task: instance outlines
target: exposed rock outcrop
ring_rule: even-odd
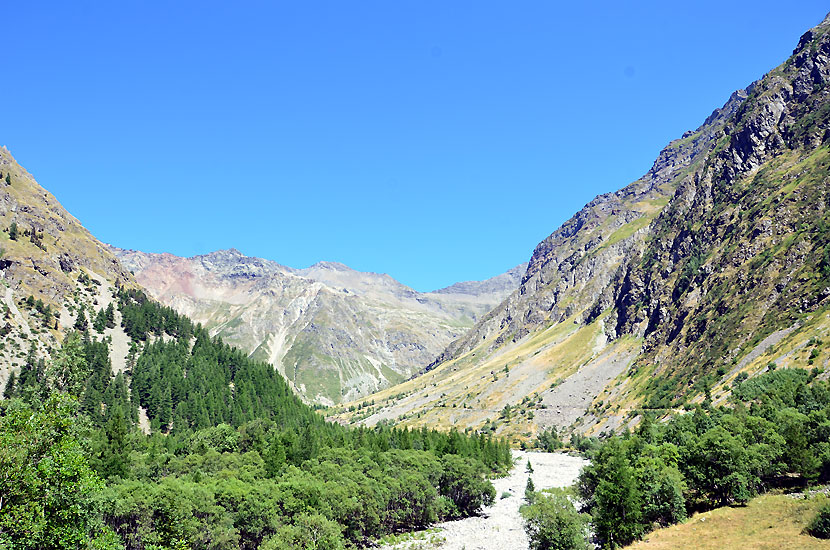
[[[419,293],[384,274],[359,272],[336,262],[321,262],[305,269],[293,269],[268,260],[245,256],[233,249],[190,258],[112,249],[155,298],[208,327],[216,335],[276,367],[307,400],[330,404],[367,394],[404,379],[434,359],[447,343],[461,334],[516,287],[525,265],[488,281],[461,283],[433,293]]]

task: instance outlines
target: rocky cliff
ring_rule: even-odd
[[[525,265],[487,281],[462,283],[431,293],[419,293],[384,274],[359,272],[339,263],[322,262],[305,269],[293,269],[268,260],[245,256],[233,249],[190,258],[112,249],[155,298],[208,327],[212,333],[250,353],[255,358],[271,362],[308,401],[330,404],[362,396],[407,378],[432,360],[452,340],[458,337],[517,286]]]
[[[829,362],[820,342],[830,331],[830,222],[827,218],[830,175],[829,20],[803,35],[790,59],[747,88],[736,92],[698,128],[667,145],[646,175],[619,191],[597,197],[536,247],[519,288],[464,336],[450,344],[421,377],[374,397],[375,404],[358,403],[345,418],[370,423],[390,418],[414,425],[472,426],[519,436],[550,425],[588,430],[612,429],[636,420],[643,409],[672,410],[705,399],[724,400],[733,379],[741,372],[751,376],[772,364],[821,368]]]

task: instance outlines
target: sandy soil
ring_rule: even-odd
[[[397,550],[423,548],[432,548],[446,550],[523,550],[528,548],[528,541],[523,529],[519,508],[523,502],[524,491],[527,481],[526,464],[529,459],[534,471],[531,475],[537,490],[553,487],[564,487],[573,484],[586,461],[582,458],[556,453],[543,453],[514,451],[515,466],[507,477],[492,481],[496,490],[496,502],[484,511],[482,516],[437,524],[438,532],[415,537],[409,541],[390,546],[382,546],[381,550]],[[501,498],[504,492],[509,492],[512,496]]]

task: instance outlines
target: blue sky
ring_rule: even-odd
[[[819,1],[779,2],[587,2],[387,1],[286,2],[4,2],[3,10],[4,68],[0,94],[4,106],[0,142],[98,238],[121,247],[188,256],[230,247],[299,268],[321,260],[341,261],[357,269],[387,273],[418,290],[432,290],[460,280],[488,278],[528,259],[535,245],[597,194],[616,190],[643,174],[666,142],[697,126],[732,94],[786,59],[804,31],[823,20],[828,6]]]

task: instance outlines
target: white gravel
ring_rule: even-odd
[[[524,531],[519,508],[522,504],[528,475],[532,477],[536,490],[554,487],[565,487],[573,484],[586,460],[560,453],[546,453],[513,451],[515,464],[508,477],[492,480],[496,491],[496,502],[478,517],[438,524],[436,532],[421,536],[415,535],[411,540],[394,545],[381,546],[381,550],[397,550],[423,548],[450,550],[524,550],[528,548],[528,541]],[[526,473],[526,464],[529,459],[534,470],[532,474]],[[500,498],[505,491],[511,493],[510,497]]]

